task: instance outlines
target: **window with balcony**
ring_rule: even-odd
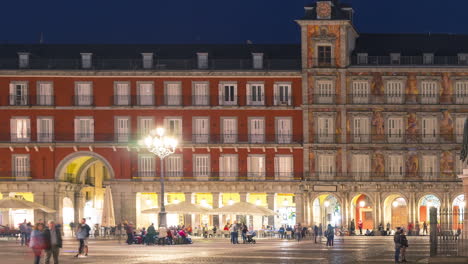
[[[182,103],[182,92],[181,83],[179,82],[169,82],[165,83],[165,101],[166,105],[171,106],[180,106]]]
[[[53,86],[52,82],[39,82],[37,86],[37,105],[45,106],[49,106],[53,105]]]
[[[437,118],[435,117],[425,117],[421,119],[421,124],[422,130],[421,128],[422,137],[422,141],[425,143],[435,143],[437,139]]]
[[[193,135],[192,137],[193,143],[208,143],[209,141],[209,130],[210,126],[209,123],[209,119],[206,117],[194,117],[193,120]]]
[[[139,137],[145,137],[149,135],[151,131],[155,128],[154,125],[154,121],[153,117],[139,117],[138,120],[138,127]]]
[[[220,164],[219,173],[219,180],[226,181],[235,181],[237,180],[238,172],[238,157],[237,155],[227,154],[222,154],[220,157],[219,166]]]
[[[154,179],[155,177],[155,156],[151,154],[139,154],[138,157],[138,178],[143,179]]]
[[[461,143],[463,142],[464,126],[466,118],[465,116],[457,116],[455,120],[455,134],[457,142],[457,143]]]
[[[424,155],[422,158],[422,175],[425,180],[433,180],[437,178],[437,156],[435,155]]]
[[[209,164],[210,159],[210,155],[200,154],[195,154],[197,155],[193,155],[193,158],[194,178],[198,180],[208,180],[210,175],[210,162]]]
[[[318,120],[317,135],[318,143],[333,143],[334,141],[334,131],[333,118],[331,117],[319,117]]]
[[[420,90],[421,102],[423,104],[437,104],[438,102],[438,91],[437,82],[433,81],[422,81],[421,84],[421,92]]]
[[[404,134],[403,133],[403,118],[401,117],[389,117],[387,121],[387,139],[389,143],[399,143],[403,142],[403,138]]]
[[[183,177],[183,170],[182,155],[180,154],[174,154],[165,158],[165,177],[170,180],[181,180]]]
[[[115,140],[118,142],[128,142],[130,138],[130,117],[121,117],[117,116],[116,118],[115,116]]]
[[[182,137],[182,118],[178,117],[170,117],[164,119],[165,129],[165,133],[169,136],[176,138],[180,141],[181,141]]]
[[[320,45],[317,47],[318,57],[318,65],[321,66],[330,66],[332,63],[332,47],[328,45]]]
[[[208,53],[197,53],[197,65],[198,69],[208,69]]]
[[[356,154],[352,155],[352,169],[353,175],[356,180],[368,180],[370,175],[370,160],[369,155],[363,154]]]
[[[249,123],[249,142],[253,144],[259,144],[264,143],[265,137],[265,129],[264,118],[250,118]]]
[[[423,64],[430,65],[430,64],[434,64],[434,54],[432,53],[424,53],[423,56]]]
[[[254,105],[260,106],[265,104],[264,99],[264,85],[262,84],[254,84],[252,83],[247,85],[247,105],[251,105],[256,106]]]
[[[457,81],[455,85],[455,102],[458,104],[468,104],[468,81]]]
[[[402,179],[404,174],[404,165],[403,156],[401,155],[388,155],[387,162],[388,166],[387,173],[389,178],[392,179]]]
[[[197,82],[193,83],[193,105],[200,106],[208,106],[209,104],[209,83],[207,82]]]
[[[253,69],[263,69],[263,53],[252,53],[253,63]]]
[[[291,155],[278,155],[276,156],[275,157],[275,180],[285,181],[292,180],[294,179],[293,160],[293,156]]]
[[[25,154],[21,154],[23,155],[13,155],[13,175],[16,179],[17,180],[27,180],[30,176],[30,160],[29,155]]]
[[[75,141],[78,142],[93,142],[94,140],[94,119],[90,117],[76,117],[75,120]]]
[[[282,144],[288,144],[292,143],[292,119],[289,117],[278,117],[276,120],[276,135],[277,143]]]
[[[90,82],[77,82],[75,88],[75,105],[78,106],[91,106],[93,103],[93,98],[92,83]]]
[[[141,83],[137,83],[137,101],[138,105],[143,106],[150,106],[154,105],[154,87],[153,83],[147,82],[139,82]]]
[[[370,93],[369,88],[369,82],[367,81],[354,81],[352,87],[352,93],[353,103],[356,104],[368,104],[369,102],[369,97]]]
[[[385,93],[386,98],[386,102],[389,104],[402,104],[404,101],[404,85],[403,81],[391,81],[391,80],[386,82]]]
[[[353,142],[356,143],[368,143],[370,138],[370,126],[369,117],[354,117],[353,120]]]
[[[40,117],[38,118],[37,119],[37,138],[38,142],[52,142],[54,137],[53,122],[53,118],[51,117]]]
[[[335,155],[329,154],[320,154],[318,157],[318,175],[320,180],[331,180],[334,178],[335,174],[335,166],[336,168],[335,159]]]
[[[275,84],[274,87],[274,101],[275,105],[280,105],[278,106],[284,105],[286,106],[291,105],[291,84]]]
[[[9,97],[10,95],[9,101],[11,106],[23,106],[28,105],[29,102],[28,97],[28,87],[26,82],[12,82],[14,83],[10,83],[9,92]]]
[[[11,139],[12,142],[29,142],[30,140],[31,129],[30,128],[30,120],[29,118],[21,117],[14,117],[10,119]]]
[[[114,100],[114,104],[118,106],[126,106],[130,105],[131,101],[130,94],[130,83],[128,82],[115,82],[114,85],[115,93]]]
[[[227,143],[236,143],[237,141],[238,134],[237,125],[237,118],[226,117],[222,119],[222,143],[226,144]]]
[[[357,63],[360,64],[364,65],[368,64],[368,53],[358,53],[357,56]]]
[[[228,84],[224,83],[226,84],[220,84],[219,91],[220,98],[219,103],[221,105],[237,105],[237,84],[231,83],[233,84]]]
[[[323,104],[332,104],[334,101],[334,95],[335,97],[333,86],[333,81],[329,80],[320,80],[316,82],[317,86],[317,89],[318,103]]]
[[[249,180],[255,181],[260,180],[265,180],[265,156],[263,155],[248,155],[247,163],[248,179]]]

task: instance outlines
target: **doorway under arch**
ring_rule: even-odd
[[[405,198],[398,194],[394,194],[387,197],[384,201],[384,225],[387,227],[390,223],[390,229],[394,229],[397,227],[406,227],[408,223],[409,218],[408,217],[408,208],[407,203]]]
[[[419,209],[419,223],[423,223],[425,222],[429,225],[430,208],[434,207],[440,210],[441,203],[440,199],[436,196],[432,194],[429,194],[424,196],[420,199],[418,207]]]
[[[366,229],[373,230],[374,226],[373,204],[371,200],[367,195],[363,194],[358,194],[352,199],[350,209],[351,219],[355,219],[356,230],[359,230],[358,226],[361,221],[362,223],[363,234]]]
[[[75,221],[75,216],[74,207],[73,203],[71,199],[67,197],[64,197],[63,199],[62,218],[64,229],[63,231],[67,234],[72,235],[71,233],[71,229],[70,224],[71,223]]]
[[[314,200],[313,205],[313,216],[314,224],[319,225],[321,223],[324,229],[329,223],[333,226],[342,226],[341,217],[341,205],[339,201],[336,196],[329,194],[324,194],[319,196]]]
[[[452,225],[453,230],[457,230],[459,229],[463,230],[464,216],[466,205],[465,195],[461,194],[456,197],[453,202],[452,209],[453,207],[453,213],[452,217],[453,227]]]

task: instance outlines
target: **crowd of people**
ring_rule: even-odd
[[[192,242],[190,235],[192,231],[190,226],[187,227],[183,226],[159,227],[157,231],[153,223],[147,228],[141,228],[140,230],[136,230],[133,223],[126,221],[118,225],[118,229],[124,229],[127,237],[126,243],[130,245],[134,244],[157,245],[163,245],[186,244],[191,244]]]
[[[58,263],[59,252],[62,247],[62,233],[61,226],[57,224],[53,221],[49,221],[46,226],[46,224],[42,222],[37,222],[34,226],[30,223],[26,223],[26,219],[19,227],[21,234],[21,245],[30,247],[32,249],[34,257],[34,263],[37,264],[41,263],[41,257],[45,251],[45,259],[44,263],[49,264],[51,259],[53,259],[54,263]]]

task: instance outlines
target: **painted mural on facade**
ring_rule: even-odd
[[[316,57],[316,53],[315,46],[313,42],[320,42],[331,43],[333,46],[333,56],[335,59],[335,63],[339,66],[339,59],[341,56],[341,44],[340,25],[331,25],[323,26],[313,25],[309,25],[307,28],[308,52],[307,56],[308,62],[308,67],[312,67],[314,64],[314,60]]]

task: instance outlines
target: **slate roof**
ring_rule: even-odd
[[[81,57],[80,53],[93,53],[93,58],[106,59],[142,59],[141,53],[149,53],[153,52],[157,58],[164,59],[191,59],[195,58],[197,52],[208,52],[210,59],[251,59],[254,52],[264,53],[264,59],[300,59],[301,55],[300,44],[0,44],[0,58],[10,59],[14,59],[18,57],[18,52],[29,52],[32,59],[36,58],[59,59],[78,59]]]
[[[468,53],[468,35],[444,34],[360,34],[356,44],[355,53],[368,53],[369,56],[387,56],[391,53],[401,53],[402,56],[420,56],[424,53],[433,53],[437,56],[457,56],[458,53]]]

